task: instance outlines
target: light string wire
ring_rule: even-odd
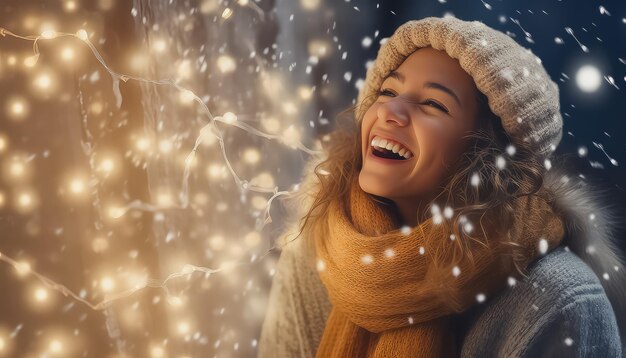
[[[51,40],[62,37],[73,37],[79,39],[88,46],[95,57],[111,76],[113,81],[113,92],[115,96],[117,109],[121,107],[122,97],[119,89],[120,81],[126,82],[130,80],[157,85],[172,86],[183,93],[191,97],[200,105],[210,122],[202,127],[191,152],[186,155],[182,186],[179,198],[181,205],[169,205],[167,209],[186,209],[189,205],[189,183],[190,167],[196,155],[198,147],[210,133],[218,139],[224,160],[232,176],[242,192],[251,191],[262,193],[274,193],[267,203],[264,212],[264,219],[257,218],[256,225],[256,230],[261,231],[267,223],[271,223],[270,207],[274,199],[282,195],[289,197],[299,190],[299,184],[294,185],[294,190],[289,190],[278,191],[278,187],[270,188],[252,185],[246,180],[241,180],[232,167],[227,157],[223,139],[220,132],[215,123],[219,121],[242,129],[257,136],[272,140],[277,140],[293,148],[298,149],[310,155],[319,155],[323,152],[310,149],[298,140],[268,133],[263,132],[243,122],[213,116],[205,103],[194,92],[170,79],[153,80],[117,72],[110,68],[94,45],[89,41],[89,37],[86,31],[82,29],[74,33],[69,33],[46,30],[40,35],[33,35],[23,36],[14,33],[0,26],[0,36],[7,36],[33,42],[33,55],[24,60],[35,66],[40,54],[38,40]],[[164,279],[147,279],[133,288],[106,295],[105,299],[97,303],[93,303],[61,284],[30,268],[28,264],[19,262],[0,251],[0,260],[12,266],[19,272],[32,275],[39,280],[47,287],[79,302],[96,311],[104,310],[113,302],[130,296],[145,288],[160,288],[166,293],[168,302],[172,304],[177,304],[177,296],[173,298],[167,285],[169,281],[182,277],[188,277],[196,272],[203,272],[208,279],[210,275],[242,265],[247,265],[255,262],[257,257],[253,256],[250,262],[227,262],[217,269],[185,264],[180,271],[171,273]],[[119,218],[132,209],[143,211],[155,212],[161,210],[158,206],[138,200],[134,200],[125,207],[116,212],[112,217]],[[259,258],[262,259],[271,253],[278,245],[274,245],[264,254]]]

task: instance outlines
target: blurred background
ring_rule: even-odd
[[[574,155],[573,171],[609,192],[608,206],[626,207],[626,158],[626,3],[622,1],[496,0],[361,1],[357,0],[2,0],[0,8],[0,134],[0,357],[254,357],[279,250],[272,250],[286,213],[276,193],[295,189],[311,149],[318,151],[340,112],[354,103],[369,61],[373,61],[382,41],[405,21],[430,16],[454,16],[466,20],[478,20],[505,33],[540,57],[552,78],[560,87],[564,135],[557,152]],[[194,156],[189,156],[199,135],[201,139]],[[223,120],[212,123],[208,111]],[[154,83],[140,79],[171,81]]]

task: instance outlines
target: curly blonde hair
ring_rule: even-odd
[[[424,207],[424,213],[417,213],[422,217],[430,206],[441,198],[446,200],[441,206],[452,206],[456,214],[452,223],[453,233],[458,240],[454,240],[459,249],[473,261],[469,247],[471,240],[483,245],[486,244],[463,229],[463,223],[468,219],[477,218],[484,235],[483,219],[487,218],[490,224],[494,224],[501,228],[511,227],[514,218],[513,200],[521,196],[530,195],[540,195],[550,202],[553,199],[540,192],[543,185],[545,170],[542,157],[532,150],[528,143],[515,143],[513,157],[503,169],[496,165],[499,157],[511,156],[505,151],[513,143],[502,127],[500,118],[491,111],[488,105],[488,98],[481,92],[477,90],[476,97],[479,107],[476,129],[465,137],[471,140],[470,147],[451,168],[439,187],[439,194]],[[304,232],[324,233],[327,229],[328,207],[332,200],[348,201],[349,183],[358,178],[362,166],[361,139],[361,118],[355,119],[355,105],[340,113],[335,127],[324,147],[325,153],[333,153],[315,166],[314,171],[319,184],[312,204],[308,211],[299,221],[299,232],[294,240]],[[521,245],[511,241],[501,240],[502,244],[509,246],[516,270],[525,277],[524,267],[518,266],[518,260],[524,257]],[[372,195],[372,199],[396,212],[394,203],[388,199]],[[480,185],[472,185],[472,177],[478,176]]]

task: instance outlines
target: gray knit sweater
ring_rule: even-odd
[[[596,215],[605,214],[585,189],[568,183],[557,170],[549,175],[544,185],[551,185],[560,198],[557,203],[567,216],[568,233],[561,246],[533,262],[529,267],[529,277],[460,315],[455,317],[460,357],[621,357],[622,351],[618,322],[622,325],[626,317],[617,317],[605,289],[614,297],[617,292],[623,292],[623,264],[616,259],[615,248],[605,231],[600,230],[596,224],[598,219],[592,216],[596,223],[588,224],[585,220],[592,209]],[[269,303],[258,346],[258,358],[314,357],[332,306],[316,269],[314,255],[304,242],[302,237],[284,246],[277,264],[269,297]]]

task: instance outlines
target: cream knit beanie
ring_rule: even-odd
[[[358,120],[376,99],[378,92],[386,75],[400,66],[404,59],[419,48],[430,46],[435,49],[445,51],[449,56],[458,60],[461,66],[473,79],[478,89],[487,97],[491,111],[501,119],[503,128],[515,143],[528,142],[545,159],[557,147],[562,137],[563,121],[560,112],[558,85],[550,79],[539,58],[505,34],[491,28],[479,21],[464,21],[451,16],[441,18],[433,17],[409,21],[398,28],[395,32],[381,47],[373,64],[368,68],[365,81],[359,92],[356,113]]]

